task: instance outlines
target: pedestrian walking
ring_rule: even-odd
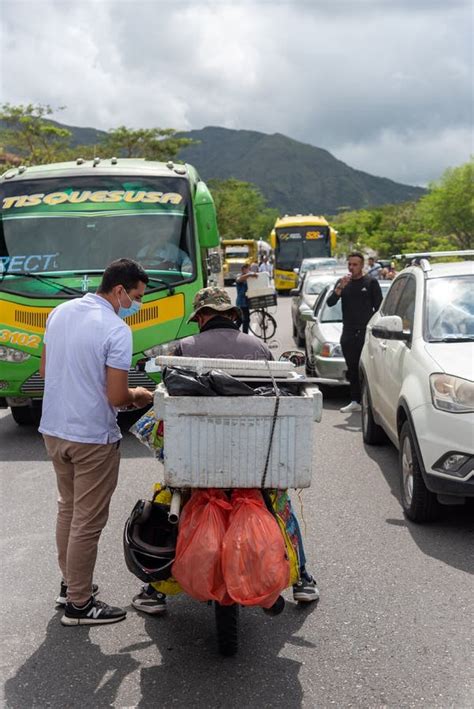
[[[268,259],[267,255],[263,255],[262,260],[259,267],[259,272],[261,272],[268,273],[270,280],[272,277],[272,266]]]
[[[252,270],[248,264],[243,264],[241,267],[241,273],[237,276],[236,283],[237,292],[236,305],[240,309],[242,316],[242,332],[248,335],[250,319],[250,315],[249,302],[247,296],[248,285],[247,282],[249,278],[254,278],[258,277],[258,273]]]
[[[129,326],[121,319],[138,312],[148,279],[147,274],[137,262],[120,258],[105,269],[98,293],[90,293],[57,306],[48,317],[40,372],[45,379],[43,409],[39,430],[42,434],[56,474],[58,491],[58,508],[56,526],[56,539],[59,565],[62,575],[58,604],[64,606],[63,625],[100,624],[116,622],[125,619],[126,611],[97,600],[98,587],[92,583],[100,535],[107,521],[110,501],[117,483],[120,458],[120,430],[117,424],[117,407],[131,406],[140,408],[152,402],[152,393],[141,387],[129,389],[128,376],[132,358],[132,335]]]
[[[348,255],[348,266],[349,274],[338,280],[333,291],[329,296],[327,302],[329,306],[335,305],[341,297],[342,304],[342,314],[343,328],[340,341],[342,350],[347,366],[347,376],[349,381],[351,402],[339,410],[344,413],[349,413],[361,410],[360,402],[361,396],[359,377],[359,361],[364,342],[367,323],[380,306],[382,299],[382,293],[378,281],[363,273],[364,263],[364,256],[359,252],[354,252]]]

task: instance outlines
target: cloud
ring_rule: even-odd
[[[438,176],[449,165],[466,160],[471,152],[469,137],[472,121],[470,5],[462,0],[333,0],[278,2],[170,2],[158,1],[137,3],[107,0],[71,3],[57,0],[18,0],[14,3],[4,1],[2,35],[3,99],[14,103],[35,101],[68,108],[57,120],[106,129],[122,124],[134,127],[163,126],[185,130],[210,124],[280,133],[330,150],[356,168],[421,185]]]

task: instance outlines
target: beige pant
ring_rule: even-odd
[[[97,555],[98,541],[108,518],[110,500],[117,484],[120,456],[119,443],[105,444],[90,444],[73,442],[44,434],[46,449],[52,460],[57,477],[58,497],[58,509],[56,529],[56,538],[59,564],[63,578],[68,586],[68,600],[78,604],[85,603],[91,597],[93,573]]]

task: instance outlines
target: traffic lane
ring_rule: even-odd
[[[65,628],[59,623],[61,612],[53,608],[59,582],[54,546],[55,484],[50,464],[45,458],[40,437],[31,429],[24,431],[15,461],[2,464],[3,509],[2,522],[2,542],[10,557],[2,578],[2,606],[1,611],[3,672],[5,680],[5,700],[8,707],[46,706],[55,707],[136,706],[151,707],[161,702],[185,707],[191,702],[201,706],[249,706],[267,701],[270,683],[276,693],[275,706],[286,706],[290,696],[299,704],[304,696],[298,674],[304,660],[304,647],[311,643],[303,637],[296,639],[296,654],[284,648],[301,630],[307,614],[294,606],[277,619],[270,619],[259,609],[244,609],[241,618],[242,653],[235,660],[225,660],[217,654],[213,609],[183,596],[169,600],[170,610],[167,618],[149,618],[130,609],[130,600],[141,585],[126,569],[121,548],[121,534],[126,516],[138,497],[149,497],[152,483],[159,477],[154,459],[126,457],[122,460],[119,485],[112,501],[110,519],[101,539],[95,580],[99,583],[103,600],[128,607],[130,612],[126,622],[109,627],[87,628]],[[11,417],[3,412],[0,416],[0,433],[7,437],[15,431]],[[134,446],[134,439],[126,435],[122,447]],[[18,592],[19,579],[26,592]]]
[[[406,520],[399,503],[398,470],[398,454],[394,446],[365,447],[362,440],[360,414],[342,415],[338,409],[347,401],[348,391],[345,387],[325,388],[323,419],[315,428],[316,453],[313,468],[313,485],[305,495],[318,520],[309,531],[307,547],[315,540],[314,553],[321,562],[320,583],[322,590],[322,604],[341,597],[339,584],[343,583],[345,593],[353,587],[353,598],[346,603],[346,615],[355,612],[355,634],[359,639],[358,651],[360,659],[366,655],[366,677],[380,693],[380,702],[398,706],[423,704],[463,706],[473,704],[474,690],[467,663],[460,668],[456,660],[460,647],[470,654],[469,634],[473,624],[473,612],[467,601],[471,593],[474,557],[472,553],[473,529],[472,506],[444,508],[441,520],[433,525],[416,525]],[[280,350],[294,347],[291,332],[290,298],[278,298],[278,335]],[[368,650],[370,639],[376,660],[371,662]],[[394,671],[384,674],[384,664],[394,664]],[[368,632],[367,622],[377,628],[377,634]],[[366,696],[368,703],[377,701],[375,694]],[[342,625],[353,625],[347,617]],[[349,574],[343,580],[344,568]]]
[[[399,506],[378,466],[364,452],[356,419],[339,414],[337,400],[325,400],[323,422],[315,426],[314,483],[303,495],[303,512],[295,496],[295,508],[303,522],[310,568],[316,571],[323,596],[319,606],[301,610],[291,602],[291,593],[286,592],[287,608],[279,618],[270,619],[258,609],[243,609],[240,654],[231,660],[217,656],[212,609],[182,596],[170,601],[168,618],[148,618],[131,611],[126,622],[107,628],[63,628],[52,606],[58,579],[54,549],[55,486],[51,468],[42,451],[40,437],[32,432],[19,434],[16,460],[2,466],[2,481],[9,486],[7,498],[15,502],[2,518],[7,549],[24,549],[7,567],[2,605],[6,666],[8,706],[154,706],[160,700],[180,706],[255,706],[256,702],[282,706],[378,705],[399,706],[467,706],[470,692],[467,663],[459,667],[458,656],[469,656],[469,608],[458,599],[469,599],[468,575],[432,559],[417,549],[406,527],[388,521],[404,522]],[[156,475],[155,461],[134,453],[137,442],[128,434],[123,441],[123,457],[119,486],[112,502],[110,521],[102,537],[96,575],[106,601],[126,605],[140,586],[123,565],[120,541],[124,519],[138,497],[147,497]],[[25,577],[25,564],[34,590],[26,616],[24,595],[7,593]],[[279,331],[282,349],[292,347],[287,319],[282,308]],[[14,435],[15,425],[5,413],[0,419],[1,441]],[[26,492],[34,504],[26,530],[22,514]],[[396,453],[391,449],[383,466],[396,470]],[[442,542],[454,548],[458,541],[449,529]],[[461,549],[467,558],[472,547],[461,539]],[[429,539],[434,528],[423,528]]]

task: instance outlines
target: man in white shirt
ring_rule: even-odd
[[[128,374],[132,358],[132,336],[130,327],[121,319],[139,310],[148,279],[147,274],[138,263],[127,259],[120,259],[107,266],[98,292],[68,301],[56,307],[50,314],[47,321],[40,373],[45,379],[43,410],[39,430],[43,435],[47,451],[55,469],[59,494],[56,533],[59,565],[62,573],[61,589],[56,603],[66,608],[61,621],[64,625],[100,624],[116,622],[125,619],[126,611],[96,600],[97,587],[92,582],[99,538],[107,520],[110,501],[117,483],[120,458],[119,448],[121,435],[116,419],[117,407],[132,406],[140,408],[152,402],[152,393],[141,387],[128,389]]]
[[[262,255],[262,260],[259,267],[259,272],[264,272],[268,273],[270,278],[272,277],[272,266],[268,259],[268,255]]]

